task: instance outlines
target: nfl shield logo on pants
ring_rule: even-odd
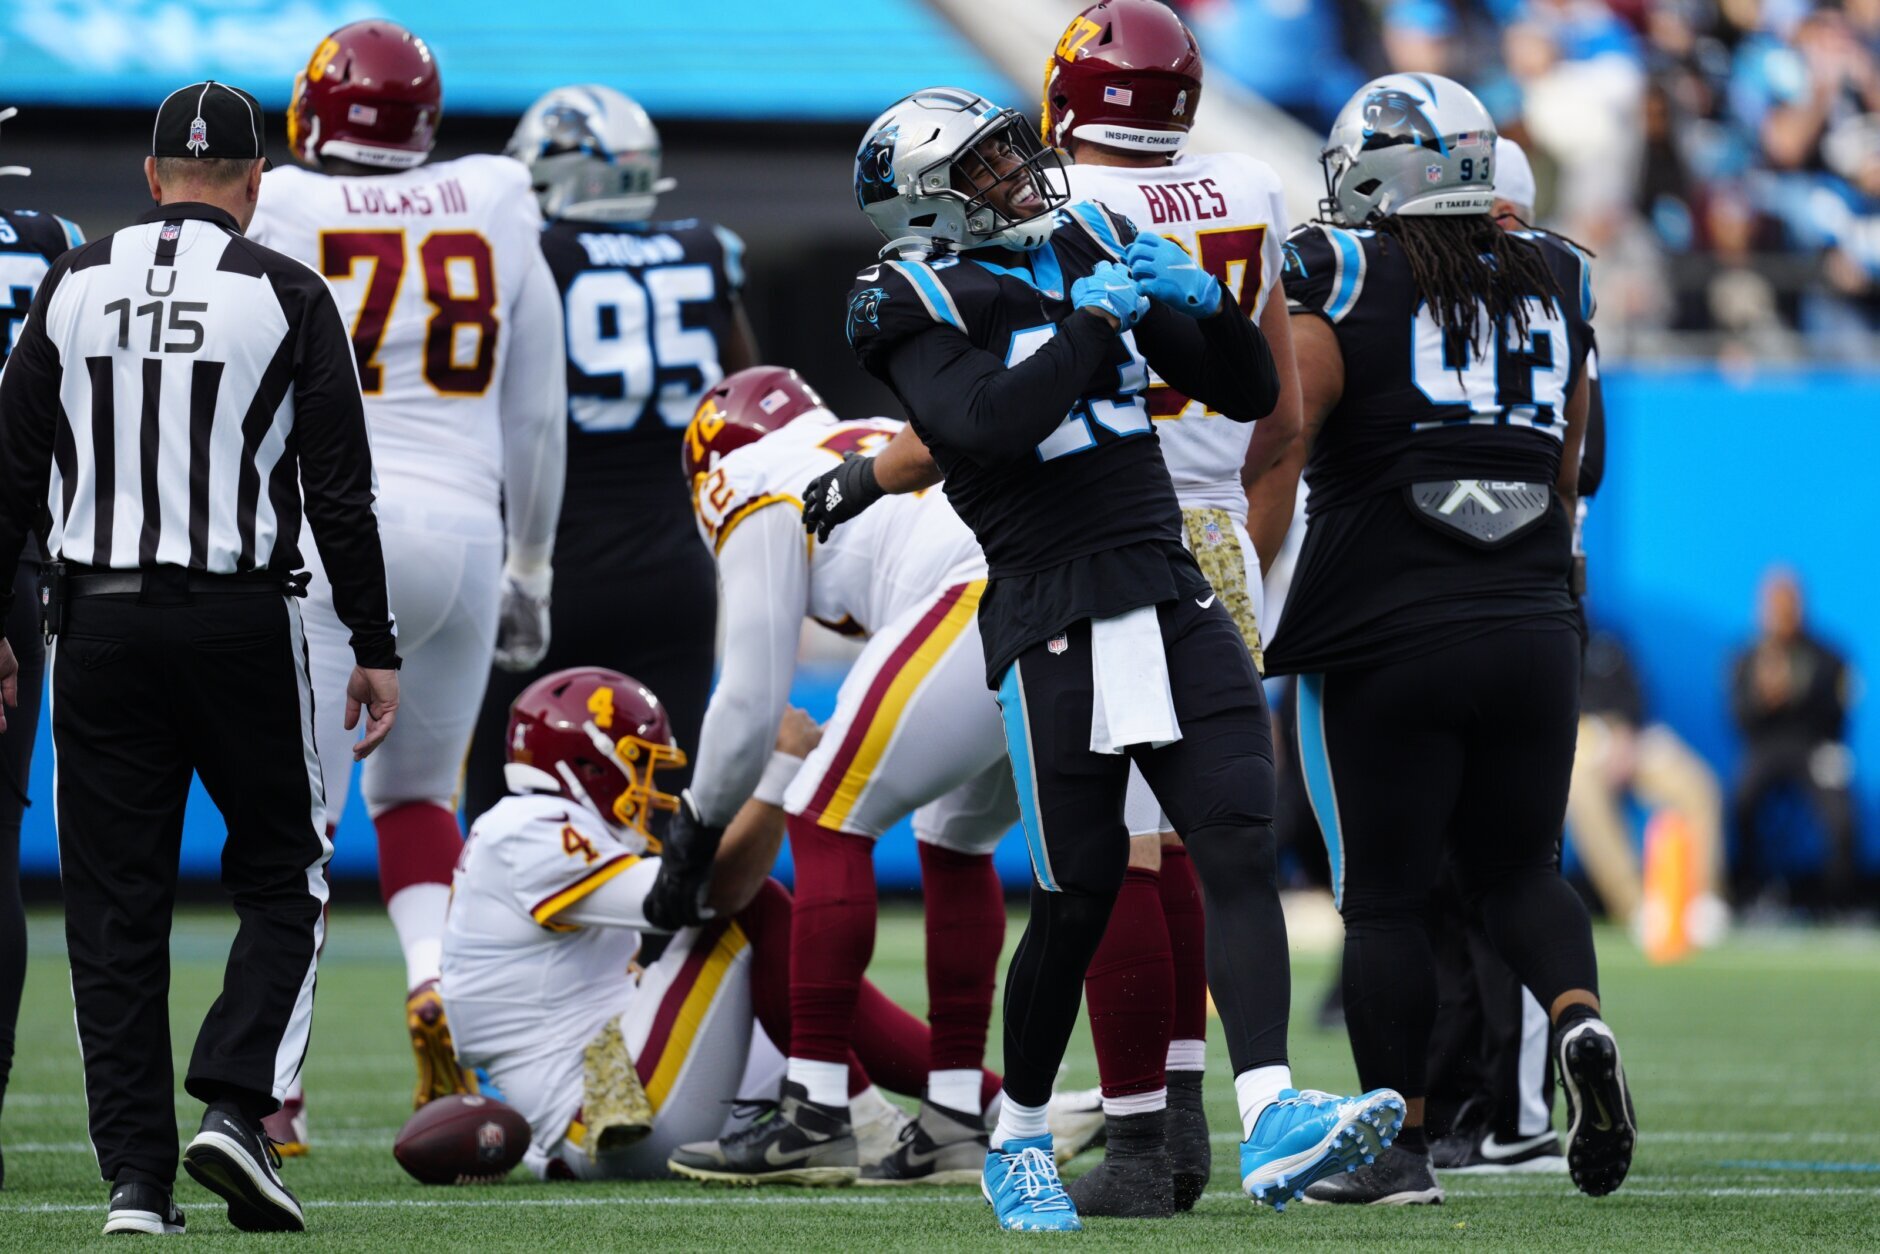
[[[1047,641],[1047,650],[1054,655],[1060,655],[1066,652],[1069,646],[1066,635],[1061,634]]]

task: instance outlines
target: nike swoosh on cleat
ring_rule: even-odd
[[[1205,600],[1197,598],[1196,603],[1199,607],[1205,609],[1210,607],[1215,601],[1218,594],[1210,594]]]
[[[770,1166],[785,1167],[799,1164],[811,1157],[818,1147],[812,1146],[795,1151],[781,1152],[781,1147],[774,1142],[765,1149],[764,1159]]]
[[[1541,1148],[1555,1140],[1555,1133],[1550,1131],[1510,1143],[1500,1143],[1493,1134],[1486,1136],[1479,1145],[1479,1151],[1483,1158],[1493,1161],[1502,1161]]]

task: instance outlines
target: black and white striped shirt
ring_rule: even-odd
[[[395,652],[374,503],[374,477],[353,351],[329,289],[309,267],[243,238],[232,216],[210,205],[177,203],[156,207],[140,223],[63,254],[42,282],[0,382],[0,568],[9,570],[29,530],[48,528],[48,551],[69,562],[118,570],[170,565],[216,574],[297,570],[302,501],[360,665],[394,666]]]

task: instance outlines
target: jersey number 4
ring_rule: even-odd
[[[422,368],[423,378],[438,394],[475,397],[486,392],[493,380],[498,331],[493,255],[487,239],[474,231],[437,231],[426,235],[416,249],[424,280],[425,297],[432,310],[426,332]],[[407,261],[406,236],[403,230],[356,230],[321,234],[321,271],[328,278],[352,279],[362,261],[366,266],[365,290],[351,333],[363,393],[374,396],[383,390],[383,370],[376,359],[400,292]]]
[[[1412,381],[1434,407],[1468,410],[1466,414],[1415,424],[1414,430],[1426,430],[1461,424],[1501,424],[1530,427],[1563,439],[1567,381],[1568,329],[1564,315],[1550,303],[1530,298],[1527,302],[1527,334],[1519,338],[1508,324],[1496,328],[1494,349],[1486,353],[1438,326],[1425,305],[1419,305],[1413,326]],[[1489,316],[1484,306],[1477,315],[1485,324]]]

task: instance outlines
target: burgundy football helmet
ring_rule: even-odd
[[[604,668],[584,667],[559,671],[535,681],[512,702],[506,744],[507,761],[544,773],[566,798],[591,810],[618,833],[637,835],[637,843],[657,847],[648,825],[652,810],[677,810],[678,797],[658,790],[654,774],[661,768],[684,766],[687,756],[674,743],[666,710],[656,695],[632,677]]]
[[[1053,147],[1067,147],[1072,138],[1130,151],[1176,155],[1185,144],[1201,93],[1203,65],[1195,37],[1168,6],[1155,0],[1104,0],[1084,10],[1066,29],[1046,67],[1041,118],[1044,143]]]
[[[342,159],[378,169],[401,170],[419,166],[431,152],[441,111],[441,80],[434,57],[422,39],[392,21],[374,19],[355,22],[337,29],[321,43],[297,79],[287,115],[287,140],[297,159],[314,166],[324,159]]]
[[[703,396],[682,442],[682,464],[688,485],[695,487],[700,477],[708,473],[723,456],[782,427],[805,413],[824,407],[821,397],[791,368],[755,365],[725,377]]]

